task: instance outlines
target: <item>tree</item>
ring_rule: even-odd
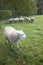
[[[35,0],[15,0],[15,4],[13,5],[15,10],[15,13],[22,14],[32,14],[36,13],[36,5]]]
[[[4,4],[4,9],[10,9],[16,14],[29,14],[27,15],[36,13],[36,4],[35,0],[0,0],[0,1],[2,4],[3,6]]]

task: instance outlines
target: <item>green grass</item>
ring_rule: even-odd
[[[21,23],[8,24],[4,23],[8,21],[0,21],[0,65],[43,65],[43,16],[39,15],[41,16],[34,16],[36,20],[35,19],[34,23],[26,23],[28,24],[24,23],[19,24]],[[17,29],[22,30],[24,31],[27,37],[25,38],[27,39],[24,39],[20,40],[18,44],[19,44],[20,48],[19,49],[17,48],[16,47],[13,43],[14,47],[15,48],[10,48],[10,45],[6,43],[6,41],[3,35],[3,29],[5,26],[9,26],[9,25]]]

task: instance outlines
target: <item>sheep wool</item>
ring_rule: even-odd
[[[4,30],[4,35],[6,39],[9,43],[15,43],[13,42],[17,43],[19,39],[19,33],[17,33],[17,32],[13,27],[9,26],[7,27],[5,27]]]
[[[19,40],[23,38],[26,38],[26,36],[22,30],[17,30],[10,26],[8,26],[4,28],[4,36],[7,41],[7,43],[13,44],[11,43],[16,43],[18,48],[19,48],[18,43]],[[12,46],[11,45],[11,47],[12,47]]]

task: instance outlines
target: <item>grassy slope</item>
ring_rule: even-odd
[[[19,24],[18,23],[16,24],[2,24],[1,28],[0,29],[0,65],[43,65],[43,16],[35,16],[36,20],[34,23],[25,24],[27,23],[21,24],[23,23]],[[6,44],[6,41],[3,36],[2,31],[3,33],[3,29],[6,25],[7,26],[10,25],[17,29],[20,29],[24,31],[27,36],[26,39],[23,39],[19,41],[20,49],[17,49],[15,46],[14,44],[14,48],[11,49],[10,46],[11,45]],[[0,23],[0,25],[1,25],[1,24]]]

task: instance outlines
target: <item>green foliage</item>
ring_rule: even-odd
[[[36,4],[35,0],[15,0],[14,4],[15,2],[14,6],[13,4],[15,11],[15,13],[20,14],[29,14],[27,15],[31,14],[35,14],[37,10],[36,5]]]
[[[0,19],[6,19],[11,17],[12,16],[12,12],[9,10],[0,10]]]
[[[35,0],[1,0],[0,3],[1,3],[0,6],[2,6],[1,10],[2,9],[3,9],[4,6],[4,9],[11,9],[13,12],[13,14],[28,14],[28,15],[32,14],[36,14],[37,11],[36,2]]]

